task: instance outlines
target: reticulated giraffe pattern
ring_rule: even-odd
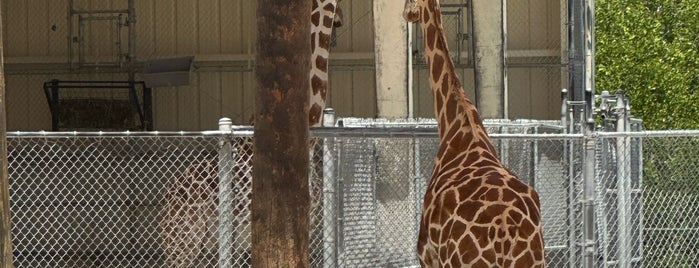
[[[201,267],[200,263],[215,264],[218,258],[217,229],[219,225],[218,209],[219,193],[219,167],[217,159],[211,159],[192,164],[173,180],[169,181],[165,188],[164,203],[160,213],[160,230],[161,244],[166,256],[165,267]],[[233,141],[233,147],[236,151],[230,172],[233,176],[232,184],[235,196],[233,202],[232,213],[236,216],[230,224],[237,227],[232,235],[236,247],[231,249],[234,257],[239,264],[244,264],[249,258],[249,252],[242,250],[250,247],[249,240],[250,233],[249,216],[250,192],[242,189],[249,189],[252,177],[252,167],[249,163],[252,158],[252,138],[238,138]]]
[[[213,158],[192,164],[166,185],[159,225],[161,245],[165,254],[167,267],[198,267],[201,262],[215,264],[218,257],[217,232],[218,221],[217,212],[219,188],[218,159]],[[338,0],[314,0],[310,19],[311,35],[311,67],[309,75],[310,80],[309,125],[313,127],[322,125],[322,114],[326,104],[328,81],[328,60],[332,28],[342,26],[342,12],[337,6]],[[235,247],[241,249],[250,249],[249,203],[250,197],[253,142],[251,138],[240,138],[234,141],[234,147],[238,149],[232,172],[233,176],[234,189],[248,189],[247,194],[235,194],[233,213],[237,222],[231,223],[235,226],[245,227],[234,232]],[[234,252],[233,256],[244,262],[249,259],[248,252]],[[319,206],[319,194],[312,194],[311,207],[313,209]],[[319,176],[317,168],[311,168],[311,178]],[[312,191],[320,191],[321,187],[311,185]],[[311,156],[316,143],[311,142]]]
[[[438,123],[439,147],[432,174],[425,194],[417,247],[418,256],[422,267],[545,267],[544,247],[539,198],[537,192],[518,178],[502,165],[483,125],[476,108],[466,96],[448,52],[446,39],[442,27],[439,0],[406,0],[404,16],[409,22],[419,22],[424,36],[425,56],[429,69],[430,86],[433,91],[436,118]]]

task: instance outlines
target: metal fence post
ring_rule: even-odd
[[[583,208],[582,214],[583,225],[582,236],[583,260],[583,267],[589,268],[594,267],[595,243],[595,208],[594,204],[595,200],[595,153],[596,145],[595,138],[589,130],[586,133],[584,140],[584,153],[583,186],[583,194],[582,198]]]
[[[323,267],[338,267],[337,251],[338,247],[337,242],[337,212],[338,208],[336,200],[338,198],[337,194],[335,175],[334,158],[332,153],[332,149],[334,144],[334,138],[324,138],[322,147],[323,171],[323,226]],[[326,108],[323,112],[323,127],[333,127],[335,124],[335,117],[333,108]]]
[[[596,176],[595,171],[596,159],[595,155],[596,145],[596,140],[594,127],[595,123],[594,118],[594,101],[588,101],[585,107],[585,124],[583,128],[584,140],[583,187],[583,192],[582,196],[583,208],[582,214],[583,224],[582,236],[583,242],[583,267],[587,268],[591,268],[595,266],[596,241],[595,236],[595,180]],[[586,99],[593,100],[593,89],[588,87],[585,91]]]
[[[233,219],[232,204],[233,200],[232,195],[232,181],[231,172],[233,160],[233,149],[231,143],[232,122],[230,118],[221,118],[219,121],[219,129],[222,133],[219,143],[218,161],[219,191],[219,201],[217,206],[218,214],[218,246],[219,258],[218,263],[219,267],[233,267],[232,244],[232,228]]]
[[[617,199],[618,219],[617,233],[619,257],[618,255],[619,267],[630,267],[631,261],[630,254],[631,250],[630,243],[631,236],[630,227],[631,229],[629,213],[631,212],[630,207],[631,196],[630,195],[631,186],[630,179],[630,157],[629,159],[630,148],[629,137],[618,136],[616,142],[616,167],[617,189],[618,201]],[[625,132],[629,130],[628,112],[626,108],[624,92],[619,90],[616,94],[616,132]]]

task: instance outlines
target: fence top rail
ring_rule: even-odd
[[[188,136],[219,136],[225,133],[217,130],[215,131],[7,131],[7,137],[10,138],[14,137],[29,138],[54,138],[77,137],[165,137]]]
[[[615,138],[620,137],[641,138],[678,137],[699,137],[699,129],[695,130],[665,130],[647,131],[625,132],[595,132],[594,136],[602,138]]]
[[[197,136],[214,136],[230,135],[246,137],[252,137],[254,133],[253,126],[233,126],[231,132],[218,130],[206,131],[151,131],[147,132],[135,131],[88,131],[84,132],[78,131],[63,131],[59,132],[45,131],[28,132],[18,131],[7,132],[7,138],[55,138],[78,137],[174,137]],[[350,138],[437,138],[437,130],[434,128],[418,127],[320,127],[311,129],[311,136],[319,138],[337,138],[341,137]],[[494,139],[565,139],[582,138],[583,134],[528,134],[506,133],[494,133],[489,136]]]

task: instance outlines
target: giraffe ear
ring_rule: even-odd
[[[418,5],[417,0],[407,0],[405,1],[404,14],[403,13],[404,17],[408,22],[418,22],[420,18],[420,9]]]
[[[343,18],[344,18],[342,9],[338,6],[336,6],[335,13],[333,20],[333,27],[337,28],[342,26],[343,24]]]

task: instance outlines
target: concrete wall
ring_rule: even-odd
[[[254,95],[254,77],[251,71],[254,56],[256,0],[136,0],[136,57],[140,60],[174,56],[195,55],[195,68],[190,85],[173,88],[158,88],[154,90],[154,123],[157,130],[188,130],[215,129],[219,117],[225,116],[233,118],[236,123],[245,123],[251,114]],[[124,73],[102,68],[91,68],[72,71],[65,65],[68,61],[67,26],[68,0],[8,0],[2,2],[8,113],[8,129],[13,130],[50,130],[50,116],[42,87],[43,82],[56,78],[67,80],[101,80],[128,79]],[[337,29],[337,44],[331,50],[329,106],[335,108],[337,116],[373,117],[377,115],[374,51],[374,31],[371,0],[358,1],[342,1],[340,5],[344,10],[345,27]],[[510,17],[522,18],[518,20],[508,19],[509,35],[508,47],[514,54],[513,59],[530,59],[534,52],[560,58],[560,4],[555,0],[509,0],[507,9]],[[559,106],[560,70],[521,68],[508,70],[510,91],[509,100],[511,118],[557,118]],[[117,34],[109,23],[95,23],[86,27],[86,35],[90,45],[86,47],[86,58],[96,60],[107,59],[116,48]],[[417,65],[414,76],[415,116],[433,117],[432,101],[424,71]],[[127,0],[75,0],[76,9],[122,9],[126,7]],[[468,95],[472,97],[472,69],[462,68],[461,72]],[[444,0],[443,3],[455,3],[459,0]],[[125,43],[125,32],[120,35]]]

